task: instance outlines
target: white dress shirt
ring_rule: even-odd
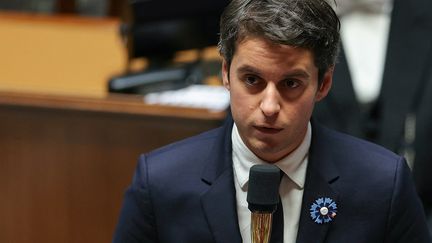
[[[279,190],[283,207],[284,219],[284,243],[294,243],[296,240],[300,215],[306,172],[308,161],[308,153],[311,141],[312,130],[309,122],[306,135],[299,147],[287,156],[274,164],[280,168],[285,174],[282,178]],[[240,231],[244,243],[251,243],[251,213],[248,208],[248,204],[246,200],[248,187],[249,171],[252,166],[258,164],[266,164],[266,162],[257,157],[253,152],[249,150],[242,140],[238,132],[236,125],[234,124],[232,132],[232,155],[233,163],[234,179],[236,194],[238,218]]]
[[[385,1],[385,5],[383,6],[382,10],[373,12],[359,11],[352,11],[344,15],[340,16],[341,26],[341,37],[351,76],[353,83],[354,90],[358,99],[362,103],[369,103],[375,101],[380,93],[384,68],[387,48],[392,6],[392,1]]]

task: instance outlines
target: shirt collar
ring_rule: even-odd
[[[311,142],[312,131],[310,122],[309,121],[306,134],[302,142],[298,148],[282,159],[273,164],[277,166],[301,189],[303,189],[305,181],[307,162],[307,157]],[[238,132],[236,125],[234,122],[232,133],[233,168],[235,173],[237,182],[242,189],[246,190],[247,183],[249,178],[249,171],[252,166],[258,164],[264,164],[268,163],[259,158],[245,145]]]

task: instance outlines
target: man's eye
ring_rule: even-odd
[[[250,85],[254,85],[258,84],[258,78],[254,76],[246,76],[245,79],[246,84]]]
[[[284,80],[283,82],[283,86],[287,88],[296,88],[300,86],[300,82],[298,80],[288,79],[289,80]]]

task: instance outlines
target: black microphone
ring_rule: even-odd
[[[248,192],[247,197],[248,207],[251,212],[251,233],[252,243],[268,243],[270,238],[272,223],[272,217],[277,208],[279,201],[280,170],[276,165],[267,164],[265,165],[255,165],[251,167],[249,174]]]

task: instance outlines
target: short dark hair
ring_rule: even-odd
[[[330,5],[324,0],[232,0],[221,15],[220,26],[220,37],[218,47],[220,53],[229,66],[231,63],[237,43],[249,36],[263,37],[275,43],[305,48],[311,50],[314,56],[314,62],[318,69],[319,82],[321,82],[324,74],[330,67],[334,65],[339,51],[340,39],[340,21]]]

